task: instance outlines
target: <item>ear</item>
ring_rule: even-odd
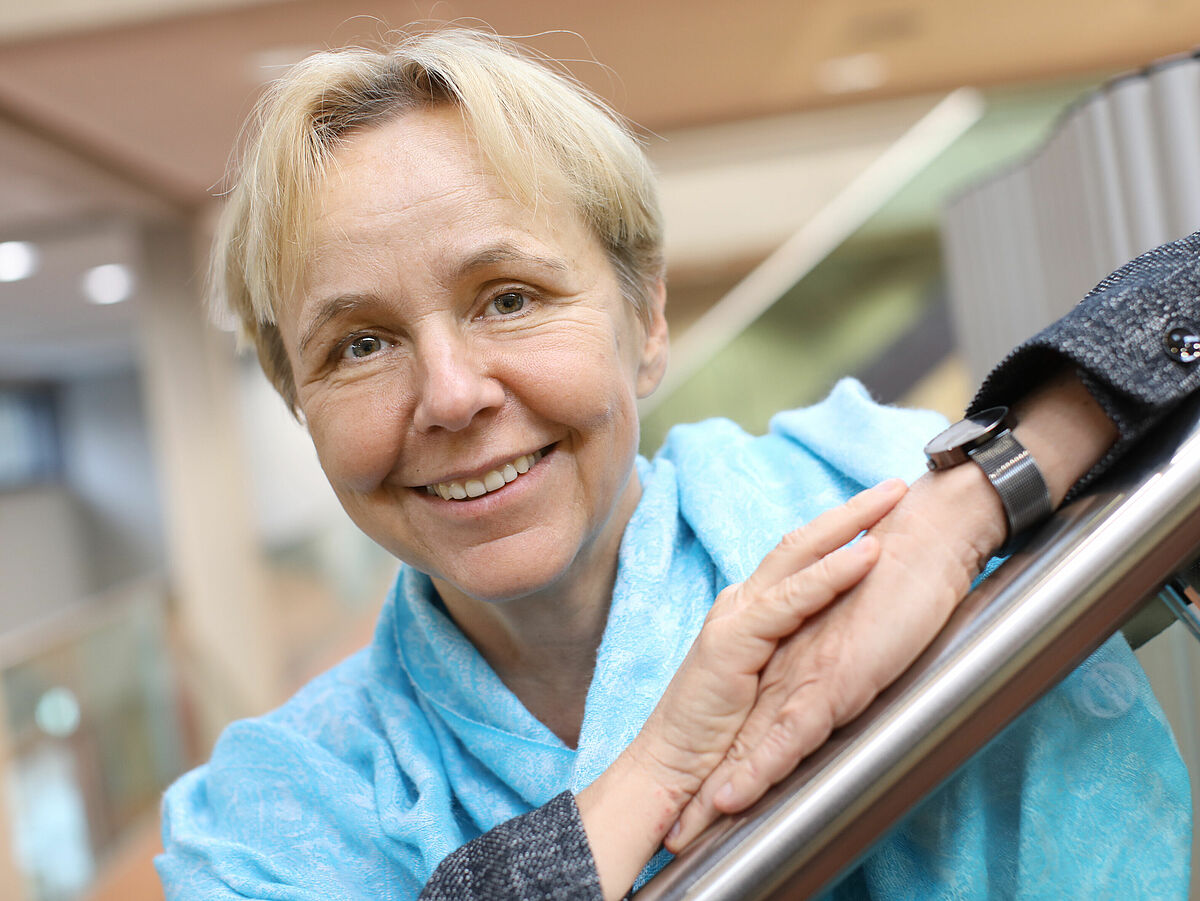
[[[645,338],[638,372],[637,393],[639,398],[644,398],[652,394],[661,381],[666,369],[669,353],[668,327],[665,315],[666,289],[664,279],[658,278],[647,292],[647,301],[650,306],[648,319],[644,322]]]

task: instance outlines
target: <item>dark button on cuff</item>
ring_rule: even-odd
[[[1193,363],[1200,358],[1200,331],[1190,325],[1174,325],[1164,337],[1164,347],[1171,358],[1186,364]]]

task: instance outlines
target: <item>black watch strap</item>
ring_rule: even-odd
[[[980,466],[998,493],[1006,513],[1010,540],[1024,530],[1048,517],[1053,511],[1047,487],[1040,470],[1030,454],[1009,430],[1005,429],[980,446],[967,451],[972,460]]]

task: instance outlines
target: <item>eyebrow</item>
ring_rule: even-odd
[[[560,274],[568,273],[570,267],[562,260],[530,253],[510,243],[501,243],[480,249],[464,260],[455,274],[459,278],[468,276],[474,272],[501,263],[519,262],[544,268]],[[333,297],[321,302],[312,321],[304,330],[298,344],[298,350],[302,354],[318,333],[329,321],[337,317],[377,302],[378,298],[371,294],[348,294]]]
[[[341,315],[371,304],[377,299],[373,296],[366,294],[348,294],[334,297],[324,301],[320,305],[313,320],[304,330],[298,342],[298,351],[302,355],[309,344],[314,340],[321,329],[331,320]]]
[[[507,243],[501,243],[480,249],[465,260],[458,269],[458,276],[468,275],[476,270],[500,263],[513,262],[527,263],[549,269],[558,273],[566,273],[570,269],[563,260],[550,257],[545,257],[530,253],[514,245]]]

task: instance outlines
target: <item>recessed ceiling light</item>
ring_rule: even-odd
[[[91,303],[104,305],[117,303],[126,300],[131,296],[134,285],[133,275],[128,266],[121,264],[103,264],[90,269],[83,275],[82,286],[85,295]]]
[[[0,282],[13,282],[28,278],[36,271],[38,263],[38,254],[36,246],[28,242],[20,241],[10,241],[0,243]]]
[[[879,87],[887,81],[887,67],[884,58],[878,53],[868,52],[829,59],[819,63],[816,75],[819,86],[827,93],[835,94],[865,91]]]

